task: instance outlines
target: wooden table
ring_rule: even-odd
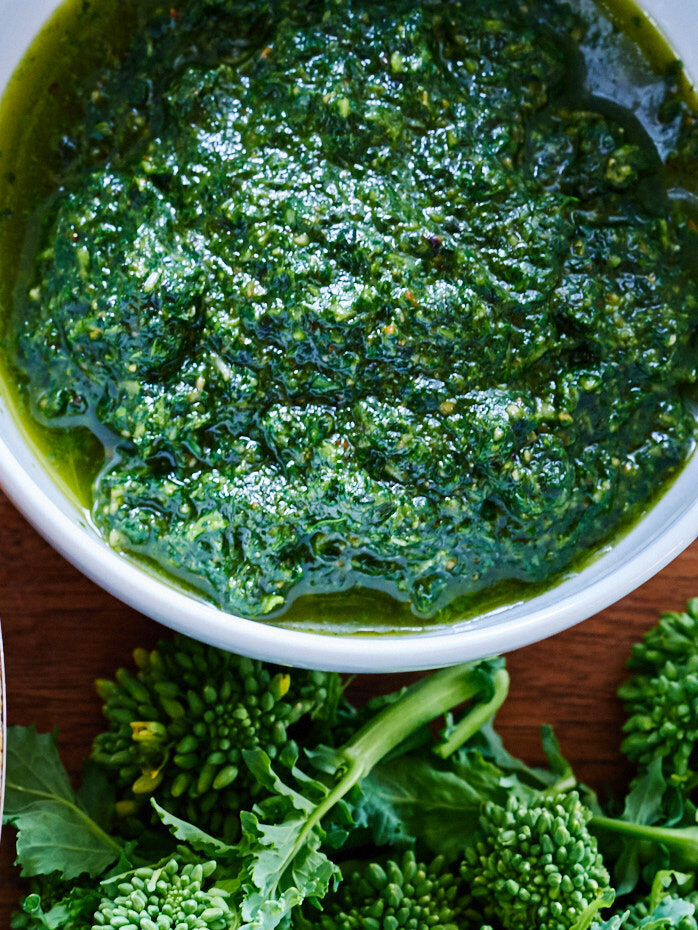
[[[101,727],[100,703],[93,693],[93,678],[111,676],[118,666],[129,662],[131,650],[138,645],[151,646],[165,630],[128,608],[91,583],[50,548],[20,516],[6,498],[0,495],[0,612],[5,643],[9,723],[35,724],[45,732],[60,724],[62,755],[72,774],[77,772],[94,736]],[[614,695],[631,642],[654,623],[660,609],[681,609],[688,598],[698,594],[698,542],[652,580],[609,609],[573,629],[510,655],[508,663],[512,678],[511,694],[497,722],[510,750],[532,763],[542,761],[538,738],[539,723],[554,723],[564,752],[571,758],[580,777],[602,792],[623,787],[628,773],[618,754],[622,711]],[[0,848],[0,928],[9,927],[9,917],[22,888],[11,865],[13,855],[12,830],[5,830]],[[380,687],[396,686],[403,676],[366,676],[354,683],[354,694],[359,697]]]

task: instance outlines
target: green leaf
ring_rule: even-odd
[[[663,798],[666,784],[662,771],[662,759],[656,758],[642,775],[635,779],[625,801],[622,820],[644,825],[654,824],[661,814]],[[602,844],[603,851],[607,849],[617,858],[613,870],[614,881],[619,895],[627,894],[634,890],[640,878],[643,864],[652,855],[657,856],[657,868],[662,867],[666,864],[662,849],[648,848],[646,840],[641,838],[627,837],[622,839],[611,840],[608,846]]]
[[[467,846],[478,827],[480,807],[485,800],[506,801],[506,792],[501,785],[501,773],[478,753],[469,754],[467,766],[460,760],[458,773],[436,768],[434,756],[413,755],[387,760],[379,764],[361,784],[362,797],[355,812],[356,823],[369,829],[375,842],[406,845],[415,840],[423,842],[434,852],[453,860]]]
[[[90,815],[84,805],[73,791],[67,774],[60,760],[54,736],[36,733],[35,728],[9,727],[7,737],[7,765],[4,821],[17,828],[17,861],[24,877],[57,872],[65,881],[86,873],[92,877],[100,875],[121,853],[121,844],[107,834]]]
[[[684,919],[693,915],[695,910],[694,905],[688,901],[678,898],[666,897],[649,916],[640,921],[637,927],[643,927],[647,930],[659,930],[665,928],[677,927]]]
[[[82,768],[82,783],[77,793],[79,801],[85,810],[98,825],[107,832],[110,830],[115,811],[115,798],[114,787],[110,782],[105,770],[90,759],[87,759]]]
[[[406,848],[414,846],[415,838],[408,823],[409,819],[401,810],[400,803],[402,799],[401,786],[391,784],[389,772],[375,771],[361,783],[353,812],[355,830],[351,833],[349,841],[350,846],[361,846],[370,843],[380,846],[387,845],[396,848]]]
[[[15,726],[8,728],[7,741],[7,777],[5,801],[5,816],[20,814],[39,799],[51,797],[73,802],[75,797],[66,771],[57,752],[55,735],[38,734],[34,727],[27,728]]]
[[[226,861],[237,857],[237,849],[214,837],[192,824],[177,817],[161,807],[155,799],[151,797],[150,802],[161,821],[175,837],[185,843],[192,849],[220,862]]]
[[[319,801],[329,796],[328,788],[293,766],[290,775],[303,787],[303,793],[290,786],[273,771],[269,757],[261,750],[245,752],[245,761],[258,779],[273,795],[255,807],[254,811],[241,813],[242,840],[238,847],[243,863],[239,879],[244,894],[241,910],[244,923],[241,930],[273,930],[292,909],[307,899],[320,900],[341,877],[339,869],[320,849],[326,835],[321,826],[313,821]]]
[[[661,809],[663,779],[660,759],[655,759],[642,776],[635,781],[627,798],[622,818],[615,819],[594,813],[591,822],[594,832],[598,833],[602,852],[608,862],[611,856],[618,857],[613,874],[619,896],[635,889],[641,873],[650,882],[656,873],[670,867],[695,871],[698,867],[698,828],[694,811],[686,825],[668,825],[655,822]]]
[[[644,824],[652,824],[657,822],[661,815],[662,807],[662,799],[666,786],[666,782],[662,770],[662,760],[658,758],[653,760],[642,775],[634,780],[631,789],[626,798],[622,819]]]
[[[246,764],[260,785],[267,789],[268,793],[289,800],[296,810],[308,813],[315,809],[315,801],[308,798],[303,794],[287,785],[276,773],[272,768],[270,757],[261,749],[243,751],[243,757]],[[306,775],[295,766],[296,759],[288,760],[290,772],[298,779],[304,781],[307,788],[314,789],[318,800],[327,794],[327,788],[319,782]],[[334,772],[337,768],[330,768],[328,772]],[[334,754],[334,750],[328,748],[328,752]]]
[[[569,762],[563,755],[553,729],[550,725],[543,725],[541,728],[541,743],[552,772],[560,779],[574,778],[573,769]]]
[[[501,738],[494,728],[490,719],[470,741],[454,758],[454,762],[456,769],[467,767],[472,750],[478,750],[484,758],[491,762],[508,775],[516,776],[517,780],[535,790],[544,790],[555,785],[559,780],[556,774],[548,770],[528,766],[521,760],[511,755],[505,748]]]
[[[76,930],[92,926],[92,917],[102,897],[98,887],[72,886],[62,898],[54,903],[48,910],[44,910],[43,899],[55,900],[56,890],[51,883],[52,878],[40,880],[37,884],[37,890],[26,897],[21,903],[21,912],[14,916],[12,926],[22,930]]]
[[[679,898],[673,898],[667,897],[655,908],[651,914],[632,924],[633,930],[641,928],[645,930],[669,930],[686,926],[683,922],[694,914],[694,906],[689,902]],[[601,924],[595,923],[590,930],[617,930],[622,927],[631,915],[632,911],[627,911],[620,915],[616,915],[609,920]]]

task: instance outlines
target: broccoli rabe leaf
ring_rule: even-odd
[[[661,802],[666,782],[664,778],[660,759],[655,759],[648,767],[644,775],[635,780],[626,798],[623,815],[624,819],[647,824],[655,823],[661,816]]]
[[[674,928],[678,930],[692,930],[696,925],[692,920],[695,910],[694,905],[684,899],[667,897],[661,901],[651,913],[637,921],[633,920],[633,915],[631,910],[615,915],[608,920],[601,923],[594,923],[590,930],[620,930],[623,926],[630,930],[670,930]]]
[[[329,794],[329,790],[320,782],[309,777],[294,765],[289,774],[302,788],[302,792],[290,786],[273,770],[269,756],[263,750],[251,750],[244,753],[245,761],[259,782],[271,792],[270,797],[256,805],[252,812],[243,812],[241,816],[242,839],[239,845],[242,862],[240,882],[244,895],[241,908],[245,928],[257,930],[272,930],[296,906],[308,899],[321,899],[340,878],[339,868],[320,849],[326,835],[316,818],[319,805]]]
[[[433,851],[452,859],[458,855],[477,824],[477,815],[482,796],[477,789],[453,772],[437,770],[430,759],[417,755],[409,755],[381,762],[361,784],[361,797],[355,813],[357,825],[368,828],[374,842],[379,845],[411,845],[418,837]]]
[[[467,758],[473,750],[479,751],[484,758],[492,762],[500,769],[510,775],[515,775],[517,779],[533,788],[537,788],[543,790],[553,785],[559,780],[557,775],[552,771],[536,767],[532,767],[509,753],[504,746],[501,736],[496,732],[492,719],[485,724],[459,752],[454,758],[457,766],[459,759]],[[548,725],[541,728],[543,745],[547,752],[552,747],[551,738],[553,731]],[[555,746],[560,750],[555,739]]]
[[[5,814],[7,818],[21,813],[39,799],[54,798],[73,803],[75,799],[68,775],[57,752],[55,735],[38,734],[34,727],[25,728],[16,726],[8,728],[7,764],[8,768],[5,803]]]
[[[210,835],[196,826],[170,813],[159,805],[155,799],[151,797],[151,804],[164,826],[168,828],[174,837],[185,843],[193,850],[220,861],[226,861],[237,857],[237,852],[235,848]]]
[[[513,756],[506,750],[499,735],[494,728],[490,720],[451,759],[453,770],[468,781],[480,770],[480,778],[484,773],[483,761],[490,764],[490,780],[486,798],[503,804],[508,794],[513,791],[522,799],[553,788],[557,791],[575,787],[586,796],[588,789],[578,784],[570,764],[563,756],[552,728],[546,724],[541,727],[541,743],[550,765],[550,769],[529,766],[524,761]],[[496,798],[492,793],[495,775],[499,794]]]
[[[46,904],[43,893],[35,892],[28,895],[21,903],[21,910],[14,915],[11,926],[15,930],[85,930],[92,925],[92,917],[99,904],[101,896],[98,886],[94,887],[73,886],[61,899],[52,904]],[[51,897],[50,892],[46,897],[50,903]]]
[[[106,832],[110,832],[115,811],[115,794],[114,787],[104,770],[88,758],[84,762],[82,766],[82,782],[77,792],[77,798],[92,819]]]
[[[217,862],[216,886],[232,894],[239,904],[245,926],[257,930],[272,930],[296,906],[308,898],[325,896],[332,879],[338,876],[338,869],[319,848],[326,836],[320,827],[311,830],[301,844],[301,837],[316,806],[314,796],[325,797],[328,789],[303,774],[293,765],[290,773],[312,797],[308,797],[288,785],[273,771],[269,757],[262,750],[246,752],[247,764],[263,786],[269,790],[271,795],[249,812],[241,813],[242,838],[239,844],[231,846],[168,812],[151,798],[151,804],[164,825],[191,850],[214,857]]]
[[[685,919],[694,915],[695,909],[693,904],[683,899],[667,897],[658,905],[651,915],[641,920],[636,926],[650,930],[658,930],[662,928],[679,927]]]
[[[661,759],[655,759],[649,766],[644,774],[636,779],[626,798],[622,819],[643,824],[655,824],[660,817],[662,800],[666,784],[662,771]],[[643,844],[641,840],[626,839],[614,868],[614,872],[620,895],[628,893],[636,887],[641,875],[642,863]],[[663,858],[663,849],[654,852]]]
[[[98,777],[93,768],[88,768],[80,796],[75,794],[59,757],[55,736],[37,733],[35,728],[9,727],[7,739],[7,776],[4,820],[17,828],[17,861],[24,877],[57,872],[64,881],[85,874],[96,877],[121,855],[122,845],[106,833],[102,826],[91,816],[90,809],[102,820],[105,811],[95,800],[102,786],[93,780]]]
[[[541,739],[542,747],[547,759],[551,771],[556,778],[556,783],[559,787],[560,780],[575,780],[572,766],[562,753],[559,743],[553,729],[550,725],[543,725],[541,728]]]

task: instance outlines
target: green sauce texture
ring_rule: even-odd
[[[16,298],[15,355],[38,423],[99,437],[107,452],[91,490],[94,522],[114,547],[146,558],[234,612],[253,617],[278,613],[296,594],[378,586],[428,619],[456,599],[510,580],[536,583],[552,578],[632,518],[687,458],[697,431],[687,388],[696,381],[698,320],[697,229],[688,196],[675,196],[676,178],[695,172],[698,156],[694,114],[679,97],[670,73],[660,110],[666,151],[661,154],[633,115],[586,92],[581,46],[588,28],[581,16],[557,1],[470,0],[415,3],[411,0],[280,0],[276,2],[193,0],[150,22],[121,60],[108,61],[82,88],[84,117],[71,135],[56,140],[63,170],[43,207],[29,286]]]

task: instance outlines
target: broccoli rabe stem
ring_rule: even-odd
[[[477,664],[467,663],[436,672],[409,688],[399,700],[383,709],[333,754],[339,779],[310,816],[280,871],[297,855],[309,835],[329,810],[371,771],[376,764],[419,728],[464,702],[474,698],[484,690],[486,680]],[[487,719],[493,715],[506,696],[509,676],[502,677],[498,671],[493,678],[495,685],[495,694],[489,701],[472,709],[463,722],[470,722],[459,734],[460,743],[477,731]],[[484,717],[476,712],[481,708],[488,711]]]
[[[474,698],[483,691],[484,683],[482,673],[477,665],[468,663],[436,672],[411,687],[401,699],[381,711],[350,739],[338,752],[347,762],[349,768],[355,770],[356,778],[354,784],[370,772],[376,763],[395,748],[417,729],[462,703]],[[499,689],[495,698],[484,704],[476,704],[463,721],[469,724],[467,733],[459,740],[459,744],[479,729],[495,712],[505,697]],[[488,708],[483,720],[473,721],[473,715],[484,708]],[[501,670],[493,677],[494,682],[500,674]]]
[[[645,825],[599,815],[593,815],[590,822],[590,827],[654,844],[663,844],[676,858],[676,865],[686,868],[698,869],[698,827],[668,827]]]
[[[492,679],[494,688],[493,695],[489,701],[476,704],[456,726],[452,729],[447,738],[442,741],[433,751],[442,758],[447,758],[476,733],[496,712],[503,703],[508,693],[510,679],[507,670],[503,668],[496,672]]]

